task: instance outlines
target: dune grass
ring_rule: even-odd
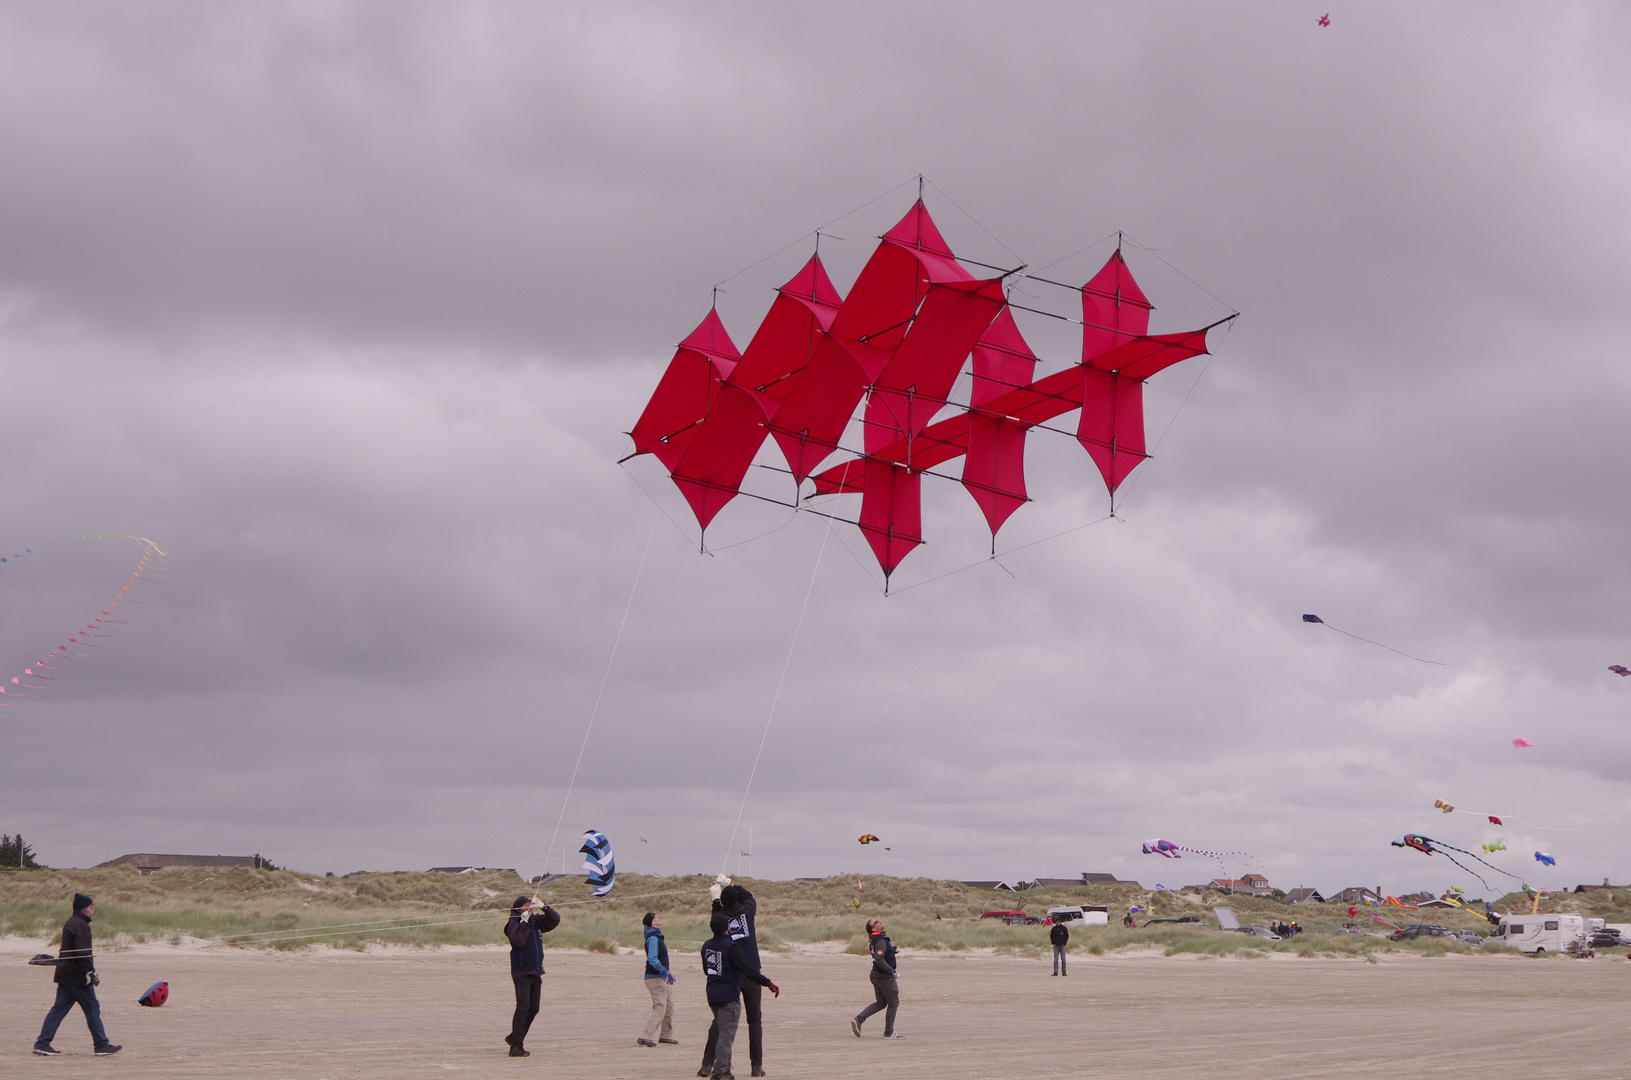
[[[672,950],[693,950],[708,934],[708,878],[620,874],[615,898],[596,901],[576,878],[537,888],[505,874],[361,873],[333,879],[285,871],[172,867],[144,877],[128,866],[95,870],[45,870],[0,874],[0,933],[52,939],[59,933],[73,891],[97,899],[96,935],[104,943],[203,940],[222,945],[285,949],[319,945],[358,949],[376,943],[427,946],[503,944],[500,931],[514,897],[535,892],[562,912],[562,924],[547,938],[547,947],[609,952],[640,947],[644,911],[661,913]],[[1507,951],[1498,946],[1473,946],[1442,938],[1393,943],[1373,924],[1364,936],[1334,932],[1347,920],[1346,908],[1215,894],[1150,894],[1130,885],[1034,889],[1018,895],[928,879],[864,878],[837,876],[818,881],[745,881],[758,897],[760,945],[770,955],[800,945],[830,942],[849,951],[865,951],[864,920],[882,917],[895,944],[908,949],[1043,956],[1048,950],[1047,929],[978,919],[983,910],[1020,908],[1036,914],[1062,904],[1103,904],[1111,910],[1111,926],[1072,928],[1071,950],[1097,954],[1156,948],[1167,955],[1234,956],[1370,957],[1389,949],[1430,956]],[[1618,922],[1631,922],[1631,890],[1546,897],[1541,910],[1576,911]],[[1218,932],[1211,909],[1218,904],[1232,907],[1243,926],[1297,920],[1307,932],[1283,943]],[[1384,916],[1401,925],[1420,922],[1488,932],[1486,920],[1464,911],[1381,909]],[[1119,918],[1132,903],[1153,909],[1137,918],[1199,916],[1204,922],[1123,928]],[[1499,911],[1528,911],[1529,900],[1516,894],[1497,902]]]

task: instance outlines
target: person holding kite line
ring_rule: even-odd
[[[894,1024],[899,1002],[897,952],[886,935],[884,925],[880,919],[868,919],[869,950],[873,965],[869,975],[876,999],[853,1019],[851,1025],[853,1034],[860,1038],[862,1025],[871,1015],[886,1009],[884,1039],[899,1039],[903,1037],[895,1029]]]
[[[697,1074],[716,1080],[734,1080],[731,1064],[732,1049],[742,1010],[741,993],[744,978],[754,985],[771,989],[773,996],[779,997],[779,987],[764,976],[748,951],[745,942],[731,939],[729,930],[730,918],[722,911],[712,913],[710,925],[713,936],[701,946],[701,955],[706,982],[706,994],[717,1031],[711,1064]]]
[[[742,944],[747,955],[756,968],[761,963],[756,936],[756,901],[752,893],[743,886],[732,883],[723,885],[719,897],[712,902],[714,913],[723,912],[729,920],[728,933],[732,940]],[[743,1017],[747,1026],[752,1077],[763,1077],[762,1006],[762,987],[751,982],[742,986]],[[717,1037],[717,1025],[711,1025],[704,1051],[703,1069],[710,1067],[714,1059],[714,1049]]]
[[[676,981],[668,965],[668,955],[661,927],[661,917],[649,911],[643,918],[645,953],[645,984],[651,997],[652,1009],[642,1036],[637,1041],[638,1045],[654,1047],[659,1043],[678,1045],[678,1041],[672,1037],[673,997],[671,988]]]
[[[541,977],[544,973],[541,934],[550,932],[560,924],[560,914],[546,904],[534,911],[534,900],[524,896],[517,896],[504,932],[511,945],[510,963],[516,998],[511,1033],[505,1037],[511,1058],[531,1056],[522,1044],[541,1005]]]
[[[95,903],[90,897],[76,893],[73,898],[73,913],[64,926],[55,971],[56,997],[33,1048],[33,1054],[41,1056],[56,1056],[61,1053],[51,1045],[61,1022],[76,1003],[82,1008],[91,1035],[95,1056],[112,1056],[123,1048],[109,1041],[100,1016],[100,1006],[94,989],[101,983],[95,971],[90,924],[95,915]]]
[[[1069,929],[1061,922],[1055,922],[1050,931],[1050,938],[1053,954],[1053,976],[1064,976],[1068,974],[1066,967],[1066,951],[1069,938]]]

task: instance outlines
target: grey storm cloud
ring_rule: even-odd
[[[1,721],[0,821],[57,864],[85,864],[132,849],[252,850],[305,869],[406,868],[460,861],[542,870],[580,747],[585,755],[561,829],[603,828],[632,869],[712,872],[752,834],[760,874],[871,872],[1007,878],[1098,869],[1181,885],[1217,869],[1139,856],[1145,837],[1258,853],[1276,885],[1467,885],[1385,843],[1409,830],[1480,842],[1479,825],[1434,814],[1434,797],[1581,829],[1547,835],[1561,885],[1626,873],[1607,838],[1631,825],[1630,687],[1604,669],[1627,659],[1627,369],[1621,330],[1628,266],[1631,19],[1615,5],[1351,5],[1320,14],[1281,6],[614,4],[83,4],[0,6],[0,360],[8,382],[3,547],[114,529],[153,537],[174,554],[162,595],[110,646]],[[881,596],[881,575],[854,527],[739,498],[700,541],[683,502],[650,457],[616,463],[672,348],[714,301],[739,346],[816,240],[841,290],[918,191],[959,255],[1078,282],[1098,269],[1117,233],[1167,332],[1243,312],[1213,351],[1151,380],[1148,415],[1155,458],[1125,488],[1114,519],[1092,463],[1070,439],[1038,433],[1028,448],[1031,503],[991,542],[976,508],[953,484],[925,488],[925,544]],[[5,663],[19,669],[123,581],[122,555],[91,551],[0,566]],[[1068,327],[1022,319],[1049,372],[1073,360]],[[1303,611],[1444,665],[1422,665],[1300,622]],[[1025,280],[1026,302],[1069,314],[1069,296]],[[786,479],[756,471],[753,491],[785,500]]]

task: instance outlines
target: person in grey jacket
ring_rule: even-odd
[[[73,914],[64,925],[59,954],[55,968],[56,999],[47,1016],[32,1051],[38,1056],[56,1056],[61,1053],[51,1045],[61,1022],[76,1003],[82,1008],[91,1035],[95,1056],[112,1056],[123,1048],[109,1041],[100,1016],[100,1006],[94,989],[101,983],[95,970],[90,923],[95,917],[95,903],[90,897],[76,893],[73,899]]]
[[[866,1019],[878,1012],[886,1010],[884,1039],[899,1039],[903,1037],[895,1030],[895,1019],[899,1004],[897,952],[886,935],[884,924],[878,918],[867,921],[872,968],[869,975],[876,999],[853,1019],[851,1024],[853,1035],[861,1038],[861,1028]]]

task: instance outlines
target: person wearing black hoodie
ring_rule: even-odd
[[[1066,954],[1069,937],[1069,931],[1063,922],[1055,922],[1050,931],[1050,940],[1053,947],[1053,976],[1066,976],[1068,972],[1066,966]]]
[[[61,1053],[51,1045],[61,1022],[76,1003],[82,1008],[91,1034],[95,1056],[112,1056],[123,1048],[109,1041],[100,1016],[100,1006],[94,989],[101,983],[95,971],[90,924],[95,915],[94,900],[77,892],[73,899],[73,914],[64,925],[59,954],[55,968],[56,999],[47,1016],[32,1051],[38,1056],[56,1056]]]
[[[708,1003],[713,1014],[716,1033],[712,1042],[711,1059],[698,1074],[716,1080],[735,1080],[730,1066],[733,1044],[742,1011],[741,998],[744,978],[750,984],[771,989],[773,996],[779,997],[779,987],[763,975],[754,959],[747,951],[744,941],[732,939],[729,932],[730,918],[721,910],[711,916],[710,926],[713,936],[701,946],[701,952]]]
[[[512,1020],[512,1031],[504,1040],[510,1046],[509,1057],[531,1056],[522,1044],[541,1006],[541,977],[544,973],[541,934],[552,931],[560,922],[560,913],[546,905],[535,911],[531,897],[519,896],[515,901],[504,932],[511,945],[510,962],[516,997],[516,1007]]]
[[[728,921],[728,934],[733,941],[741,943],[755,969],[761,964],[756,935],[756,901],[752,893],[743,886],[734,883],[725,886],[713,904],[713,912],[726,914]],[[749,982],[742,986],[742,1016],[748,1030],[751,1073],[752,1077],[764,1077],[762,1027],[762,986]],[[714,1059],[714,1049],[717,1038],[717,1023],[711,1027],[704,1050],[703,1069],[709,1069]]]

